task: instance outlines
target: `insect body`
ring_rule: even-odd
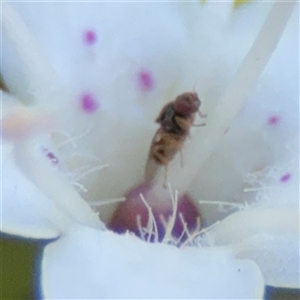
[[[206,124],[193,125],[197,111],[202,118],[206,117],[206,115],[202,114],[199,109],[201,103],[196,92],[188,92],[178,96],[175,100],[165,105],[156,120],[160,127],[155,134],[150,148],[148,160],[146,168],[146,181],[152,180],[155,174],[158,165],[161,165],[165,167],[165,182],[166,178],[168,165],[177,153],[179,151],[181,151],[185,141],[189,134],[191,126],[203,126]],[[154,161],[157,166],[152,166]]]

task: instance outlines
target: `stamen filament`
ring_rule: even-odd
[[[158,230],[155,218],[153,214],[152,209],[147,202],[144,197],[143,194],[140,194],[140,197],[143,202],[147,208],[149,214],[148,223],[147,230],[148,228],[148,237],[147,242],[150,242],[152,235],[154,235],[154,242],[157,243],[158,241]]]
[[[177,189],[175,192],[175,196],[173,195],[171,187],[171,185],[169,182],[168,187],[171,198],[172,203],[172,207],[173,211],[172,210],[172,215],[168,223],[163,241],[164,242],[166,243],[167,241],[172,240],[172,231],[174,227],[176,218],[178,203],[178,193]]]
[[[115,198],[102,200],[94,201],[86,201],[89,205],[93,207],[94,206],[100,206],[114,203],[123,202],[127,199],[124,197],[120,197],[122,198]]]
[[[109,165],[110,164],[105,164],[103,165],[97,166],[88,170],[79,176],[74,179],[77,181],[78,181],[82,179],[90,174],[101,170],[108,167]]]
[[[245,208],[245,205],[243,204],[234,203],[222,201],[212,201],[202,200],[198,202],[201,204],[218,205],[228,206],[235,207],[240,209]]]

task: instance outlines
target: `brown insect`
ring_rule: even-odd
[[[150,149],[146,169],[146,181],[152,180],[155,174],[158,165],[161,165],[165,167],[164,187],[166,182],[168,166],[170,162],[179,150],[181,154],[181,165],[183,166],[182,148],[186,139],[189,135],[190,129],[193,126],[203,126],[206,124],[204,123],[197,125],[194,124],[195,117],[197,112],[203,119],[207,116],[201,113],[199,109],[201,102],[196,92],[187,92],[180,95],[174,101],[170,102],[164,106],[156,120],[160,127],[156,132],[153,138]]]

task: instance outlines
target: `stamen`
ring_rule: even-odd
[[[79,189],[79,191],[84,191],[82,192],[86,193],[88,192],[88,188],[87,190],[84,185],[76,182],[73,182],[72,185],[78,187]]]
[[[142,240],[146,241],[145,235],[145,231],[141,224],[141,215],[137,215],[137,221],[139,232],[139,236],[140,236]]]
[[[262,191],[270,189],[277,189],[280,187],[276,186],[266,186],[262,187],[258,187],[250,188],[246,188],[245,187],[244,192],[253,192]]]
[[[187,240],[190,240],[191,235],[188,229],[187,224],[184,220],[183,216],[182,215],[182,214],[179,215],[180,219],[181,223],[182,223],[183,229],[181,234],[177,242],[177,246],[179,246],[179,247],[183,245],[185,243],[181,244],[182,242],[183,237],[186,233],[187,237]]]
[[[200,219],[198,222],[197,230],[196,228],[192,234],[189,233],[189,235],[187,239],[180,245],[180,248],[182,248],[192,243],[195,239],[200,233]]]
[[[241,209],[245,207],[245,205],[243,204],[233,203],[222,201],[206,201],[202,200],[198,202],[201,204],[218,205],[230,206],[235,207]]]
[[[171,185],[169,182],[168,187],[171,198],[172,204],[172,208],[173,212],[170,220],[169,220],[165,235],[163,241],[164,242],[166,243],[170,238],[172,236],[172,232],[174,228],[176,217],[178,205],[178,192],[176,189],[175,194],[175,198],[174,196],[171,189]]]
[[[215,227],[221,223],[221,221],[218,221],[213,224],[205,228],[204,228],[200,231],[198,233],[194,238],[195,239],[200,236],[205,235],[208,242],[209,246],[212,246],[213,244],[213,243],[210,237],[207,233],[209,233],[211,229],[215,228]]]
[[[78,181],[82,179],[90,174],[108,167],[109,165],[110,164],[105,164],[103,165],[97,166],[88,170],[76,178],[75,180]]]
[[[110,204],[121,202],[123,202],[127,199],[124,197],[120,197],[122,198],[114,198],[101,200],[95,201],[85,201],[91,206],[100,206]]]
[[[68,144],[69,143],[71,143],[73,148],[77,148],[77,145],[75,141],[81,138],[86,136],[90,131],[89,129],[83,133],[77,136],[72,136],[66,132],[57,130],[52,131],[52,137],[53,139],[55,134],[60,134],[66,137],[67,139],[56,146],[57,150],[58,149]]]
[[[148,224],[147,229],[148,233],[148,237],[147,241],[149,242],[151,241],[152,233],[154,236],[154,242],[157,242],[158,240],[158,229],[156,221],[152,211],[152,209],[148,204],[143,195],[144,194],[140,194],[140,197],[148,210],[149,215],[148,220]]]
[[[187,227],[187,223],[185,222],[183,217],[181,213],[180,216],[179,214],[180,220],[183,226],[183,230],[181,234],[178,239],[177,244],[179,247],[179,243],[180,244],[182,240],[184,235],[186,234],[189,240],[190,236],[190,234],[188,229]]]

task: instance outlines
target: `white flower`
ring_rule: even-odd
[[[11,94],[2,93],[3,181],[2,230],[8,233],[34,238],[57,238],[45,248],[42,263],[42,285],[45,298],[63,299],[82,298],[88,299],[103,298],[262,298],[264,284],[276,286],[299,288],[298,201],[298,91],[298,33],[296,28],[298,13],[291,3],[278,3],[271,9],[269,4],[249,5],[232,12],[230,3],[107,3],[24,3],[3,4],[3,55],[2,74]],[[178,248],[163,243],[149,244],[129,234],[119,235],[107,230],[104,224],[110,217],[113,208],[100,207],[101,220],[91,207],[108,199],[120,198],[142,181],[150,143],[156,129],[154,121],[163,105],[178,95],[195,87],[202,102],[201,110],[208,114],[207,127],[194,129],[184,148],[184,165],[182,169],[177,156],[169,167],[168,176],[172,189],[183,195],[187,190],[200,204],[202,222],[206,228],[195,243],[199,246]],[[162,185],[160,173],[155,185],[145,198],[156,207],[161,205],[161,196],[170,197]],[[282,33],[282,37],[268,65],[264,69]],[[255,88],[257,80],[263,70],[259,85]],[[258,20],[249,25],[254,14]]]

